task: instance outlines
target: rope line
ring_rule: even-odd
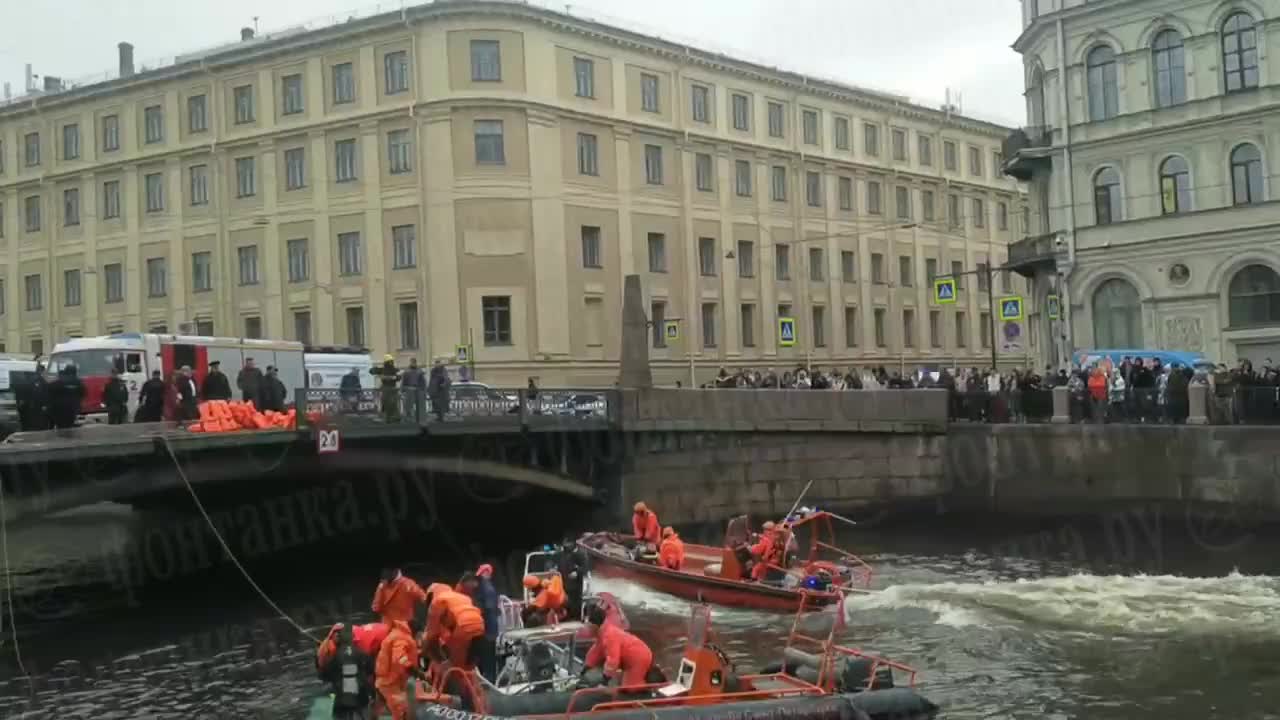
[[[9,627],[13,638],[14,654],[22,677],[31,681],[32,679],[25,666],[21,653],[16,623],[16,616],[14,608],[12,570],[8,548],[7,522],[3,481],[3,477],[0,477],[0,559],[2,559],[6,585],[5,589],[7,610],[9,618]],[[3,626],[3,613],[0,613],[0,630]]]

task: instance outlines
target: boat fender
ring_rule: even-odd
[[[703,705],[677,705],[640,708],[622,708],[591,713],[594,720],[729,720],[777,720],[781,718],[801,718],[805,720],[888,720],[892,715],[873,718],[870,713],[854,704],[847,695],[793,697]],[[416,716],[416,720],[512,720],[516,717],[534,714],[563,714],[563,710],[539,713],[522,711],[512,712],[506,715],[485,715],[442,708],[429,710],[425,708]],[[608,701],[611,697],[605,696],[594,702]]]
[[[892,669],[883,665],[876,667],[874,659],[868,658],[846,657],[840,659],[836,669],[837,689],[847,692],[858,692],[866,689],[872,676],[872,668],[875,667],[875,680],[870,686],[874,689],[894,688]],[[822,656],[810,653],[794,648],[787,648],[784,652],[784,662],[780,670],[799,678],[811,682],[815,681],[823,660]]]
[[[717,562],[715,563],[710,563],[704,566],[703,573],[704,575],[712,577],[720,577],[722,572],[723,565]]]
[[[910,688],[892,688],[843,696],[856,708],[860,709],[874,720],[909,718],[932,718],[940,711],[938,706]]]

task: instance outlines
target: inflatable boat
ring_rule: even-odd
[[[824,605],[834,604],[843,592],[865,592],[871,583],[872,569],[862,559],[835,546],[834,522],[848,521],[827,511],[812,511],[784,519],[774,531],[787,549],[781,564],[769,564],[762,580],[752,580],[752,568],[763,559],[753,558],[749,548],[753,535],[746,515],[729,520],[721,547],[685,543],[684,566],[678,571],[659,566],[654,546],[637,543],[632,537],[606,532],[584,535],[578,542],[590,559],[592,572],[608,577],[617,577],[682,598],[733,607],[790,612],[798,611],[802,603]]]

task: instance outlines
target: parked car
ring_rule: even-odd
[[[577,417],[607,417],[607,403],[601,395],[581,393],[572,396],[566,400],[555,410],[558,415],[569,415]]]
[[[519,412],[519,399],[515,394],[501,392],[483,383],[469,382],[454,382],[450,387],[450,412],[462,415],[495,415]]]

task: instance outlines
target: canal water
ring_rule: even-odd
[[[918,689],[942,707],[942,717],[1162,720],[1280,717],[1280,535],[1245,526],[1232,517],[1191,521],[1165,509],[1088,519],[1054,521],[1016,527],[949,513],[908,522],[868,522],[841,538],[875,567],[874,594],[848,603],[845,641],[912,665],[920,671]],[[233,566],[212,562],[184,574],[171,557],[167,571],[145,552],[156,518],[102,505],[9,532],[19,646],[14,648],[6,602],[0,651],[0,718],[302,718],[319,687],[312,671],[314,643],[273,612]],[[438,533],[319,542],[246,563],[252,576],[285,612],[315,635],[336,620],[365,617],[380,564],[403,557],[434,558],[435,565],[406,565],[421,582],[447,577],[478,559],[497,561],[505,582],[517,581],[520,527],[472,524],[481,541],[445,539]],[[635,629],[670,668],[682,646],[688,603],[620,581],[599,579],[594,586],[620,596]],[[743,671],[774,662],[792,624],[789,616],[716,608],[712,617],[721,645]],[[528,534],[528,544],[555,538]],[[22,678],[15,649],[31,677]]]

